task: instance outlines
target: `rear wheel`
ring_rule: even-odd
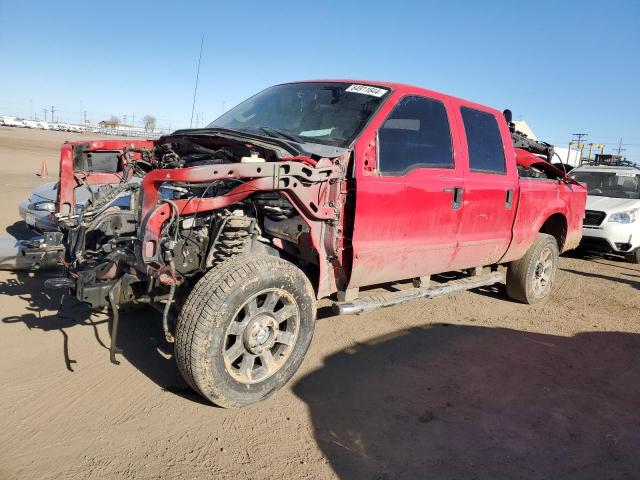
[[[260,401],[284,385],[300,366],[313,336],[315,317],[315,295],[310,283],[304,273],[290,262],[272,256],[248,255],[227,260],[209,271],[196,285],[189,295],[178,319],[175,350],[178,366],[187,383],[212,402],[222,407],[240,407]]]
[[[631,262],[635,264],[640,264],[640,247],[639,247],[630,255],[628,257]]]
[[[512,299],[525,303],[532,304],[541,301],[550,294],[557,270],[559,255],[558,245],[554,237],[550,235],[539,233],[524,257],[509,264],[506,281],[507,293]]]

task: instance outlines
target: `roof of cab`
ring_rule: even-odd
[[[640,167],[636,166],[627,166],[605,165],[583,165],[573,169],[572,172],[578,172],[582,171],[591,172],[601,172],[624,171],[628,172],[633,171],[640,174]]]

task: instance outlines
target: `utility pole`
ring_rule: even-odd
[[[627,150],[622,148],[622,138],[620,138],[619,145],[617,149],[617,154],[618,156],[622,153],[620,152]]]
[[[44,116],[44,120],[46,123],[47,119],[47,109],[45,108],[43,108]]]
[[[123,123],[126,124],[127,120],[127,114],[123,115]]]
[[[54,106],[51,106],[51,121],[54,122],[54,112],[56,111]]]
[[[135,113],[133,113],[132,116],[132,125],[135,129]]]
[[[87,112],[85,109],[83,113],[84,115],[83,117],[84,121],[83,126],[86,126],[87,122]]]
[[[568,157],[570,156],[571,146],[573,144],[575,144],[578,148],[578,165],[582,165],[582,155],[584,146],[581,142],[582,138],[588,136],[588,134],[586,133],[575,133],[571,135],[578,138],[573,138],[569,145],[569,148]]]

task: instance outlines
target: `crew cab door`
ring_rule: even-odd
[[[447,270],[457,248],[457,236],[461,215],[461,193],[464,188],[464,179],[458,156],[454,154],[455,139],[451,122],[452,113],[448,98],[440,95],[408,94],[400,95],[396,91],[356,142],[355,178],[356,182],[355,215],[352,238],[353,260],[349,288],[415,277]]]
[[[462,154],[465,158],[463,169],[465,180],[465,187],[458,238],[459,246],[452,264],[455,269],[486,265],[498,262],[506,252],[512,239],[514,219],[519,196],[518,172],[510,132],[500,113],[492,109],[455,99],[455,116],[461,135]]]

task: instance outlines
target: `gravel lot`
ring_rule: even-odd
[[[0,272],[0,433],[0,478],[70,478],[361,479],[427,478],[440,479],[605,479],[640,478],[640,267],[611,256],[563,256],[553,297],[543,305],[525,306],[508,300],[501,286],[396,307],[356,317],[332,317],[326,301],[321,302],[315,338],[304,365],[289,385],[265,402],[240,410],[223,410],[204,403],[183,384],[173,360],[171,347],[163,342],[159,314],[146,310],[124,315],[121,325],[122,364],[109,364],[107,317],[68,302],[58,318],[59,295],[42,288],[44,274]],[[15,235],[25,235],[16,207],[38,183],[56,180],[59,146],[65,140],[92,136],[0,127],[0,219],[2,230]],[[42,159],[47,160],[50,176],[48,181],[35,175]]]

